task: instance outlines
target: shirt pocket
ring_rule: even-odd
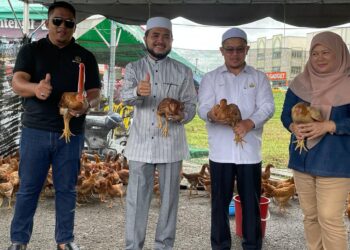
[[[256,95],[257,88],[257,84],[252,81],[248,81],[243,85],[242,94],[242,95],[247,97]]]
[[[164,97],[174,98],[173,99],[179,100],[180,96],[180,92],[181,82],[171,81],[172,82],[168,81],[170,82],[165,82],[161,83],[162,91],[162,95],[164,95]]]

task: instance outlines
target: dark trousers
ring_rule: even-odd
[[[80,165],[80,156],[83,148],[84,136],[83,134],[72,136],[70,143],[66,143],[64,139],[60,139],[61,133],[57,133],[29,128],[22,128],[20,144],[20,161],[19,168],[20,186],[16,196],[15,211],[11,226],[11,241],[15,243],[27,244],[31,237],[33,226],[33,219],[37,206],[39,196],[46,179],[51,163],[52,167],[53,182],[55,190],[55,205],[56,215],[55,238],[57,243],[67,243],[75,240],[73,235],[76,198],[76,186]]]
[[[242,231],[243,235],[242,246],[244,250],[249,249],[262,249],[262,243],[260,209],[261,179],[261,163],[255,164],[243,164],[221,163],[210,161],[211,186],[212,190],[211,203],[212,207],[211,216],[211,245],[213,250],[222,250],[231,248],[231,235],[229,221],[229,205],[233,197],[235,179],[237,181],[237,190],[240,197],[242,210]]]

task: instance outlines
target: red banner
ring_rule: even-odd
[[[266,74],[269,80],[271,81],[282,80],[286,80],[286,72],[266,72]]]

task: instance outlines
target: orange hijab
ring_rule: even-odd
[[[340,36],[332,32],[327,31],[318,34],[313,37],[310,48],[310,56],[316,45],[322,45],[328,48],[336,54],[336,66],[334,71],[329,73],[319,73],[315,71],[309,59],[307,62],[303,72],[298,75],[292,82],[290,86],[291,90],[300,98],[308,102],[313,106],[321,110],[322,116],[325,120],[329,120],[332,106],[341,106],[350,103],[350,55],[346,45]],[[316,144],[321,138],[317,138],[314,142],[307,142],[310,148]]]

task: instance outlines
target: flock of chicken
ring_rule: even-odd
[[[8,198],[8,207],[11,208],[11,202],[14,197],[14,195],[18,189],[19,187],[19,177],[18,173],[19,161],[19,157],[18,153],[12,157],[8,157],[4,158],[0,156],[0,206],[1,208],[4,198]]]
[[[266,197],[271,198],[278,206],[281,212],[285,212],[288,205],[289,200],[296,195],[294,180],[293,178],[282,180],[274,180],[270,178],[271,174],[271,168],[273,168],[273,164],[268,164],[262,174],[261,184],[262,182],[261,190],[261,194]],[[189,192],[189,196],[191,196],[193,190],[197,190],[203,188],[207,191],[210,197],[211,189],[211,183],[209,169],[209,164],[203,164],[199,172],[190,174],[182,173],[183,177],[187,180],[190,185]]]
[[[98,155],[94,155],[94,159],[90,160],[86,154],[83,154],[81,158],[81,170],[78,178],[77,191],[77,204],[79,205],[84,202],[87,202],[95,197],[99,199],[102,202],[107,202],[107,198],[110,198],[110,202],[108,206],[112,208],[113,202],[113,198],[118,197],[122,198],[125,194],[125,190],[124,185],[127,185],[129,176],[128,164],[126,158],[119,154],[113,157],[108,155],[103,162]],[[18,167],[19,159],[18,154],[11,157],[0,157],[0,208],[5,197],[8,199],[8,207],[11,208],[11,205],[20,184],[18,173]],[[52,196],[54,192],[54,187],[52,177],[52,170],[50,167],[42,192],[41,197]],[[123,198],[119,200],[123,203]]]
[[[128,183],[129,172],[127,158],[120,154],[114,156],[108,155],[103,162],[98,155],[94,155],[93,159],[89,159],[88,155],[83,154],[81,158],[81,170],[78,178],[77,193],[77,204],[87,202],[92,198],[98,198],[102,202],[107,202],[108,197],[110,200],[109,207],[113,206],[113,198],[118,197],[122,203],[126,191],[125,187]],[[285,212],[289,200],[296,195],[296,190],[293,178],[282,180],[274,180],[270,178],[272,165],[268,164],[262,174],[262,195],[273,199],[278,205],[281,212]],[[8,207],[11,208],[11,203],[18,188],[20,183],[18,173],[19,157],[18,153],[11,157],[0,157],[0,206],[2,205],[4,198],[8,198]],[[168,128],[167,121],[172,118],[178,119],[184,108],[183,104],[176,100],[169,98],[165,98],[158,107],[158,124],[164,137],[168,135]],[[181,178],[185,178],[189,185],[189,196],[194,190],[198,195],[198,189],[204,189],[210,197],[211,191],[211,182],[209,168],[209,164],[204,164],[201,168],[199,172],[189,173],[181,172]],[[222,99],[219,104],[215,105],[212,110],[215,117],[219,120],[226,121],[232,128],[242,119],[240,111],[237,105],[233,104],[227,104],[227,99]],[[298,103],[292,109],[292,118],[294,123],[303,123],[315,121],[323,121],[320,112],[304,103]],[[42,191],[43,196],[53,193],[52,171],[50,169]],[[70,135],[69,127],[69,117],[67,112],[62,112],[66,124],[63,136],[68,144]],[[158,175],[156,171],[154,182],[154,192],[160,201],[160,196],[158,179]],[[308,150],[300,139],[297,143],[296,150]],[[81,67],[79,78],[80,85],[83,83],[83,67]],[[236,136],[235,141],[243,146],[244,139]],[[350,219],[350,192],[349,195],[347,213]],[[72,98],[82,103],[81,98],[76,98],[77,93],[75,93]],[[83,85],[79,86],[78,96],[82,94]],[[162,124],[162,117],[165,117],[165,125]],[[63,100],[60,106],[65,108]]]
[[[296,195],[296,191],[293,177],[290,178],[285,180],[274,180],[270,178],[271,176],[271,170],[274,166],[272,164],[268,164],[265,168],[264,172],[263,172],[261,177],[262,189],[262,195],[266,197],[271,198],[276,202],[281,212],[285,212],[288,205],[289,200],[295,196]]]
[[[121,153],[114,156],[110,155],[106,156],[102,161],[98,155],[89,156],[83,152],[81,159],[81,170],[78,178],[77,191],[77,205],[98,199],[100,201],[104,203],[109,201],[108,207],[112,207],[114,198],[119,198],[122,205],[123,199],[126,193],[126,185],[128,184],[129,170],[127,159]],[[293,178],[282,180],[275,180],[271,178],[271,170],[274,166],[268,163],[262,173],[262,181],[261,192],[263,196],[270,198],[276,203],[279,208],[280,212],[285,212],[288,205],[289,200],[297,195]],[[13,156],[3,157],[0,156],[0,206],[1,208],[5,197],[8,201],[8,208],[10,208],[20,184],[18,173],[19,157],[18,153]],[[208,164],[203,164],[199,172],[187,173],[181,171],[181,178],[185,178],[188,184],[188,188],[189,196],[197,195],[199,190],[205,190],[210,198],[211,192],[211,187],[210,170]],[[42,199],[47,196],[52,196],[54,189],[52,178],[52,171],[50,169],[42,191]],[[157,171],[154,180],[154,193],[158,199],[159,203],[161,202],[159,189],[158,176]],[[350,219],[350,194],[349,192],[348,203],[346,213]]]
[[[124,186],[128,184],[129,170],[127,159],[120,154],[116,154],[113,158],[111,155],[107,155],[105,161],[102,161],[98,155],[94,155],[94,160],[90,160],[86,154],[83,154],[81,158],[81,171],[78,178],[77,191],[77,201],[79,205],[82,202],[88,202],[89,200],[97,195],[101,202],[106,202],[106,198],[110,198],[109,208],[113,206],[113,198],[119,197],[121,202],[123,202],[122,198],[125,194],[125,190]]]

